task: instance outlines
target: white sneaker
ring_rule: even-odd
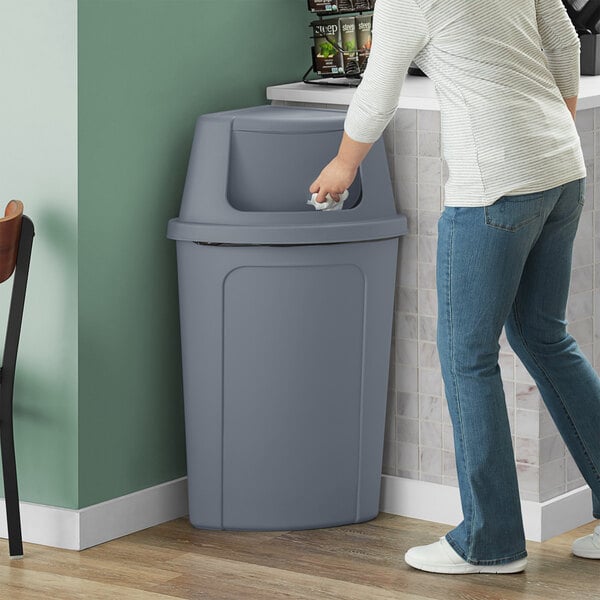
[[[576,539],[572,545],[572,553],[577,556],[587,558],[591,558],[600,559],[600,525],[595,527],[595,528],[593,533]]]
[[[406,553],[404,557],[406,563],[415,568],[431,572],[451,574],[480,573],[516,573],[524,570],[527,563],[526,557],[508,563],[488,565],[476,565],[469,563],[457,554],[443,535],[438,541],[428,545],[412,547]]]

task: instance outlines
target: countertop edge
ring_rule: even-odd
[[[326,104],[330,105],[349,106],[356,87],[308,84],[301,81],[266,87],[266,100]],[[440,111],[440,107],[433,82],[427,77],[407,75],[403,84],[398,104],[399,108]],[[581,76],[577,110],[583,110],[600,107],[600,76]]]

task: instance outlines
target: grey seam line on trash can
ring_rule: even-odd
[[[373,240],[355,240],[357,241],[334,242],[309,243],[305,244],[258,244],[260,243],[252,244],[244,244],[221,242],[204,242],[196,241],[192,243],[197,245],[220,246],[232,246],[236,247],[253,246],[282,247],[296,246],[300,245],[305,246],[313,246],[335,244],[366,243],[367,243]],[[380,240],[394,239],[399,236],[388,236],[390,237],[376,238]]]

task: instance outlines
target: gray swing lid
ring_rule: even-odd
[[[336,155],[342,137],[346,112],[338,110],[283,106],[262,105],[248,108],[205,114],[197,120],[179,217],[169,220],[167,238],[182,241],[239,244],[312,244],[362,241],[396,237],[407,233],[406,217],[396,212],[388,164],[383,139],[377,140],[362,163],[342,209],[331,211],[319,211],[306,203],[311,195],[308,189],[321,171]]]

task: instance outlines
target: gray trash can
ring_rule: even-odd
[[[197,122],[179,218],[169,220],[168,237],[177,241],[177,248],[190,522],[197,528],[236,530],[295,530],[325,527],[367,521],[378,515],[398,244],[398,237],[407,232],[406,218],[396,213],[383,139],[377,141],[362,164],[341,211],[318,211],[307,203],[309,186],[336,153],[343,133],[344,111],[266,105],[202,115]]]

